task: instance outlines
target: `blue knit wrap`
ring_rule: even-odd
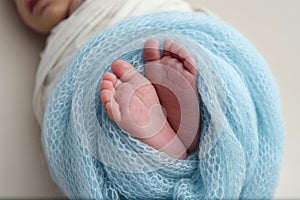
[[[177,12],[164,12],[128,19],[98,34],[82,47],[70,64],[49,100],[44,120],[43,133],[43,145],[52,177],[66,195],[71,198],[106,199],[169,199],[248,198],[272,198],[276,188],[280,171],[284,144],[284,129],[279,95],[276,83],[265,60],[251,44],[237,31],[220,20],[201,14]],[[150,147],[131,136],[110,119],[100,99],[100,83],[105,72],[110,70],[111,63],[118,58],[128,61],[142,74],[144,69],[143,50],[144,42],[150,38],[155,38],[162,42],[168,38],[180,43],[191,52],[199,67],[198,84],[198,91],[201,97],[200,103],[201,121],[201,137],[198,150],[183,160],[176,160],[161,152]]]

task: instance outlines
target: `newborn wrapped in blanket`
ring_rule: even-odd
[[[220,198],[230,199],[235,198],[272,198],[276,188],[282,159],[284,139],[284,130],[279,96],[276,84],[266,62],[253,46],[238,32],[223,22],[203,14],[180,12],[163,12],[136,17],[126,20],[98,34],[87,42],[71,61],[59,82],[55,87],[48,102],[43,124],[43,145],[53,179],[70,198],[107,199],[197,199]],[[193,121],[190,123],[201,123],[201,136],[198,150],[191,154],[184,160],[173,159],[164,153],[150,147],[133,137],[109,118],[107,112],[100,99],[100,83],[105,72],[109,70],[113,61],[121,59],[131,63],[140,73],[144,72],[143,47],[148,38],[154,38],[162,42],[166,39],[171,39],[181,44],[191,52],[197,64],[199,73],[197,87],[201,98],[199,107],[201,114],[200,122]]]

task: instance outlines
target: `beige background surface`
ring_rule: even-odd
[[[39,57],[39,53],[43,48],[45,36],[41,36],[33,32],[23,25],[17,15],[11,2],[1,0],[0,5],[0,99],[0,198],[7,197],[62,197],[63,195],[51,180],[40,142],[40,131],[33,117],[31,102],[34,84],[34,78]],[[300,110],[298,104],[300,100],[299,88],[300,84],[299,76],[300,70],[299,62],[300,44],[300,0],[294,0],[190,0],[199,5],[204,5],[240,30],[259,50],[269,63],[278,83],[282,98],[283,110],[286,128],[286,145],[283,165],[276,198],[300,198],[300,189],[299,185],[300,175],[300,161],[299,156],[300,152],[299,117]]]

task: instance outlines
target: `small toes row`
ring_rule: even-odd
[[[181,45],[173,41],[173,40],[168,39],[164,41],[163,48],[163,55],[166,56],[170,56],[179,59],[183,64],[186,69],[195,76],[196,76],[198,72],[197,67],[196,61],[193,58],[190,52],[185,48]],[[162,57],[160,50],[160,45],[158,40],[154,39],[151,39],[147,40],[144,46],[144,58],[145,62],[153,61],[161,59]]]
[[[100,86],[101,90],[101,96],[100,94],[101,100],[105,106],[106,109],[111,119],[114,119],[112,109],[112,104],[113,96],[114,86],[116,83],[117,79],[115,75],[111,73],[108,72],[104,74],[103,81],[102,81]]]
[[[185,48],[181,45],[173,41],[173,40],[168,39],[166,40],[165,40],[163,45],[164,51],[164,55],[171,56],[180,60],[183,64],[186,69],[195,76],[197,75],[197,66],[196,62],[193,58],[190,52]]]
[[[113,96],[114,86],[116,85],[117,79],[115,75],[109,72],[106,72],[103,77],[103,81],[102,81],[100,86],[101,90],[101,94],[100,96],[102,101],[106,108],[107,110],[109,106],[110,107],[108,104],[110,104],[112,100]]]

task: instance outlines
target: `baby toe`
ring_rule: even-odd
[[[114,86],[117,80],[116,76],[113,74],[109,72],[106,72],[103,77],[103,81],[110,81],[112,84]]]
[[[124,79],[125,75],[127,75],[134,70],[135,70],[133,66],[129,63],[125,61],[121,60],[116,60],[118,61],[113,62],[112,67],[111,67],[113,72],[117,77],[123,81],[123,77]]]
[[[161,58],[160,47],[159,41],[155,39],[151,39],[147,40],[144,46],[144,58],[145,62],[159,60]]]
[[[104,105],[108,104],[107,103],[112,101],[113,96],[113,92],[110,90],[103,90],[101,93],[101,99]]]
[[[101,90],[113,90],[113,83],[112,82],[107,80],[103,80],[100,87],[101,87]]]

